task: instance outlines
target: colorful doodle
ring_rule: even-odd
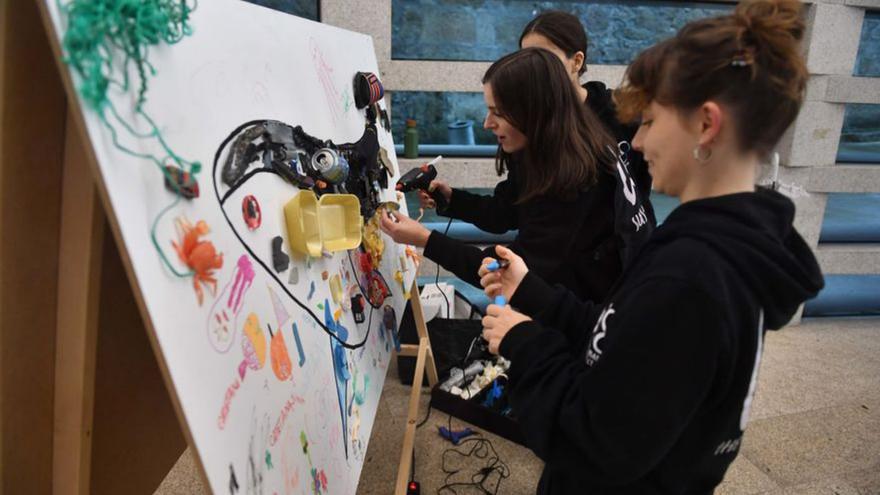
[[[281,327],[290,319],[290,315],[286,308],[277,294],[268,283],[266,288],[269,292],[270,298],[276,318],[277,326]]]
[[[261,458],[261,454],[266,452],[265,444],[269,426],[268,427],[269,420],[267,416],[263,416],[261,420],[258,420],[255,415],[256,408],[254,408],[248,453],[248,460],[246,468],[247,494],[262,494],[265,479],[264,472],[265,465]]]
[[[330,310],[329,301],[325,299],[325,324],[339,339],[330,338],[330,343],[331,353],[334,365],[336,386],[339,405],[339,409],[343,432],[346,458],[348,458],[347,423],[347,418],[346,409],[348,390],[348,382],[351,378],[346,351],[346,350],[338,341],[346,342],[348,338],[348,330],[334,319]]]
[[[230,474],[229,483],[229,490],[231,495],[233,495],[238,492],[240,488],[235,474],[233,465],[230,462],[229,467]]]
[[[300,479],[299,468],[294,463],[302,457],[298,453],[298,449],[294,454],[288,451],[296,445],[296,439],[291,428],[284,429],[284,437],[281,443],[281,474],[283,481],[284,494],[293,494],[299,486]]]
[[[294,394],[286,401],[282,409],[271,433],[269,445],[274,447],[283,432],[283,428],[288,416],[297,404],[304,404],[305,400],[301,397]]]
[[[224,399],[220,414],[218,418],[218,427],[221,431],[225,428],[231,405],[232,399],[235,397],[236,393],[240,387],[241,383],[237,377],[234,382],[228,387],[224,396]]]
[[[230,282],[226,284],[220,296],[215,301],[209,314],[207,322],[207,333],[208,339],[214,349],[220,353],[227,353],[232,346],[234,339],[234,333],[232,329],[238,326],[237,317],[243,307],[244,297],[254,281],[255,274],[252,263],[246,255],[242,255],[239,259]],[[231,322],[235,320],[233,327]]]
[[[304,365],[306,359],[296,323],[292,323],[292,330],[297,348],[299,359],[298,364],[300,368]]]
[[[271,327],[267,326],[270,336],[270,353],[272,369],[275,376],[282,382],[291,379],[292,375],[292,366],[282,331],[273,334]]]
[[[241,255],[238,260],[234,276],[234,283],[227,302],[227,308],[230,308],[236,315],[240,312],[245,294],[250,288],[253,282],[255,275],[253,266],[247,255]]]
[[[328,481],[325,473],[323,469],[318,469],[314,467],[309,450],[309,443],[306,435],[303,430],[300,435],[300,439],[304,455],[306,455],[309,463],[312,480],[312,493],[316,495],[320,495],[327,492],[328,486]]]
[[[315,70],[317,74],[326,99],[327,106],[335,123],[337,123],[342,113],[342,109],[340,103],[342,98],[333,81],[333,69],[326,61],[323,53],[317,43],[314,39],[310,39],[310,50]]]
[[[266,358],[266,340],[263,332],[259,325],[259,320],[256,314],[250,313],[247,318],[244,328],[245,339],[242,339],[242,349],[244,354],[244,358],[238,368],[240,378],[243,380],[245,376],[247,368],[258,370],[264,366]]]

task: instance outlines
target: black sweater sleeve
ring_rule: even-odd
[[[449,205],[437,214],[468,222],[487,232],[499,234],[518,228],[516,209],[514,205],[517,198],[516,186],[509,178],[497,183],[492,196],[474,194],[460,189],[453,189]]]
[[[573,345],[581,344],[588,333],[584,329],[590,329],[598,316],[599,306],[590,301],[582,300],[573,293],[561,285],[550,285],[530,270],[524,278],[509,302],[518,311],[531,317],[544,326],[556,329],[562,333],[569,341]],[[512,332],[507,337],[514,340],[528,337],[528,333]]]
[[[500,353],[513,362],[510,371],[512,404],[530,447],[554,469],[573,470],[602,485],[618,485],[639,479],[652,469],[674,445],[710,390],[721,345],[716,332],[718,321],[713,301],[704,293],[679,280],[653,278],[632,289],[625,297],[606,307],[594,328],[581,326],[579,331],[589,336],[589,344],[572,353],[570,340],[564,333],[532,321],[516,325],[501,342]],[[588,350],[594,353],[594,364],[588,367],[585,357]]]
[[[469,245],[433,230],[424,249],[424,256],[453,273],[462,280],[476,287],[481,287],[478,271],[483,259],[487,257],[496,257],[494,246],[484,249]]]

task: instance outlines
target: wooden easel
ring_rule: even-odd
[[[59,53],[46,34],[37,1],[11,0],[0,3],[0,114],[3,124],[0,139],[0,186],[2,202],[2,232],[0,302],[2,368],[2,450],[0,491],[7,493],[148,493],[155,489],[187,446],[141,320],[136,299],[124,271],[127,264],[110,236],[105,236],[107,225],[90,165],[89,147],[83,146],[74,111],[68,111],[65,87],[58,69]]]
[[[431,387],[435,386],[439,381],[431,345],[420,301],[418,289],[415,279],[414,280],[410,298],[419,341],[418,345],[408,344],[401,345],[400,356],[416,356],[416,363],[408,407],[406,427],[395,489],[395,495],[405,495],[409,478],[415,439],[416,423],[418,421],[419,399],[423,377],[427,367],[428,382]]]
[[[159,349],[125,249],[114,216],[105,214],[104,206],[110,204],[80,113],[64,97],[75,93],[42,1],[10,0],[0,3],[0,187],[2,230],[0,258],[4,273],[0,286],[0,349],[14,349],[2,352],[0,402],[0,495],[4,493],[152,493],[192,440]],[[437,383],[437,374],[415,282],[410,292],[420,344],[402,346],[401,355],[418,357],[395,493],[405,493],[413,446],[421,380],[426,365],[430,384]],[[208,486],[200,463],[203,482]]]

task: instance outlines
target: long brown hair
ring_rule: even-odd
[[[600,167],[611,168],[613,159],[608,147],[614,147],[613,140],[595,114],[578,101],[573,85],[561,61],[551,52],[538,48],[527,48],[508,55],[493,63],[483,77],[483,83],[491,86],[497,111],[512,125],[526,136],[527,141],[521,166],[517,168],[518,177],[522,177],[517,204],[542,196],[552,195],[564,200],[574,200],[578,192],[595,184]],[[511,157],[499,146],[496,158],[496,168],[499,174],[503,172]]]
[[[691,22],[681,29],[677,35],[641,53],[627,70],[624,83],[614,94],[621,120],[627,121],[636,120],[643,109],[653,101],[685,111],[696,109],[706,101],[713,100],[728,106],[733,113],[738,144],[742,150],[755,151],[764,157],[770,152],[796,117],[802,102],[808,74],[799,46],[804,30],[804,23],[800,16],[801,4],[798,0],[745,0],[738,5],[733,14]]]

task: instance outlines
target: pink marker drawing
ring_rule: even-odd
[[[239,259],[233,273],[232,279],[227,283],[220,295],[215,301],[208,316],[207,325],[207,333],[208,339],[214,349],[220,353],[227,353],[234,343],[234,329],[238,327],[237,317],[243,306],[244,298],[252,284],[255,277],[255,273],[252,263],[246,255],[242,255]]]
[[[227,307],[233,310],[233,314],[238,314],[241,308],[242,300],[244,294],[252,285],[255,275],[252,263],[246,255],[242,255],[239,259],[237,265],[237,271],[231,293],[227,302]]]
[[[340,103],[342,96],[333,83],[333,69],[326,61],[323,54],[313,37],[310,40],[310,49],[314,66],[318,76],[335,124],[337,123],[342,111]]]

